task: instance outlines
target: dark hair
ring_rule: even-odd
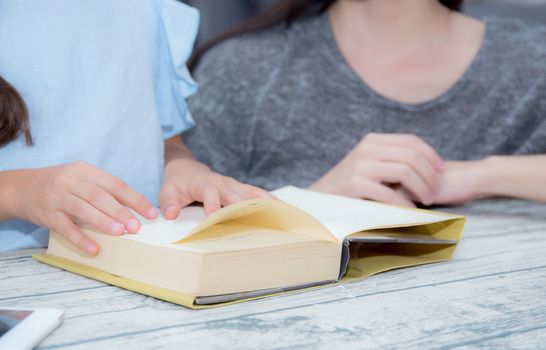
[[[227,39],[250,32],[263,30],[274,26],[283,24],[289,26],[296,21],[310,17],[320,15],[325,11],[338,0],[278,0],[275,4],[256,16],[249,19],[219,35],[198,48],[190,58],[188,62],[188,66],[191,72],[196,68],[202,56],[213,47]],[[438,0],[445,6],[452,10],[460,11],[463,0]]]
[[[0,147],[4,146],[17,138],[23,132],[27,146],[33,144],[32,137],[30,131],[29,120],[27,108],[23,100],[13,86],[12,86],[0,76]]]

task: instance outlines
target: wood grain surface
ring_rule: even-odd
[[[31,250],[0,254],[0,306],[36,308],[59,308],[65,311],[66,317],[62,325],[40,345],[40,349],[336,349],[537,349],[546,348],[546,205],[514,200],[491,200],[443,210],[466,215],[468,220],[463,240],[452,261],[387,272],[356,283],[207,310],[194,311],[107,285],[44,265],[31,259]]]

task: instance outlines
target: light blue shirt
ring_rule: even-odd
[[[191,52],[198,27],[199,16],[196,10],[174,0],[1,0],[0,5],[0,74],[20,92],[29,109],[31,130],[35,143],[32,147],[26,146],[22,137],[0,149],[0,171],[24,168],[37,168],[84,160],[124,180],[134,189],[156,204],[163,173],[163,140],[181,133],[193,125],[193,121],[186,107],[185,98],[195,92],[197,86],[184,65]],[[47,246],[47,230],[25,222],[13,221],[0,223],[0,251]]]

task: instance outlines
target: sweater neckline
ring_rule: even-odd
[[[415,103],[406,103],[393,99],[382,94],[373,89],[366,81],[361,78],[351,66],[341,51],[334,34],[332,25],[328,13],[326,12],[318,17],[324,41],[323,49],[333,69],[339,73],[359,90],[384,107],[412,112],[420,112],[434,108],[449,101],[463,89],[487,59],[487,53],[492,40],[491,35],[492,31],[490,18],[485,17],[480,19],[485,23],[485,30],[480,47],[470,63],[456,82],[451,85],[448,89],[438,96],[423,102]]]

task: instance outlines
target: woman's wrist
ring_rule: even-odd
[[[514,169],[510,170],[506,163],[506,157],[500,156],[490,156],[476,162],[477,166],[475,174],[476,178],[477,188],[476,199],[508,195],[505,190],[507,182],[511,181],[510,174],[514,172]]]
[[[528,155],[524,156],[490,156],[483,160],[483,166],[481,166],[483,173],[481,180],[480,193],[488,197],[498,196],[519,198],[540,201],[546,201],[546,190],[543,185],[546,178],[546,155]]]
[[[495,195],[491,189],[495,187],[490,184],[494,178],[494,174],[491,170],[489,163],[492,161],[488,158],[483,158],[485,159],[457,162],[454,163],[463,164],[465,184],[468,188],[471,197],[467,200],[474,200],[487,198]]]

